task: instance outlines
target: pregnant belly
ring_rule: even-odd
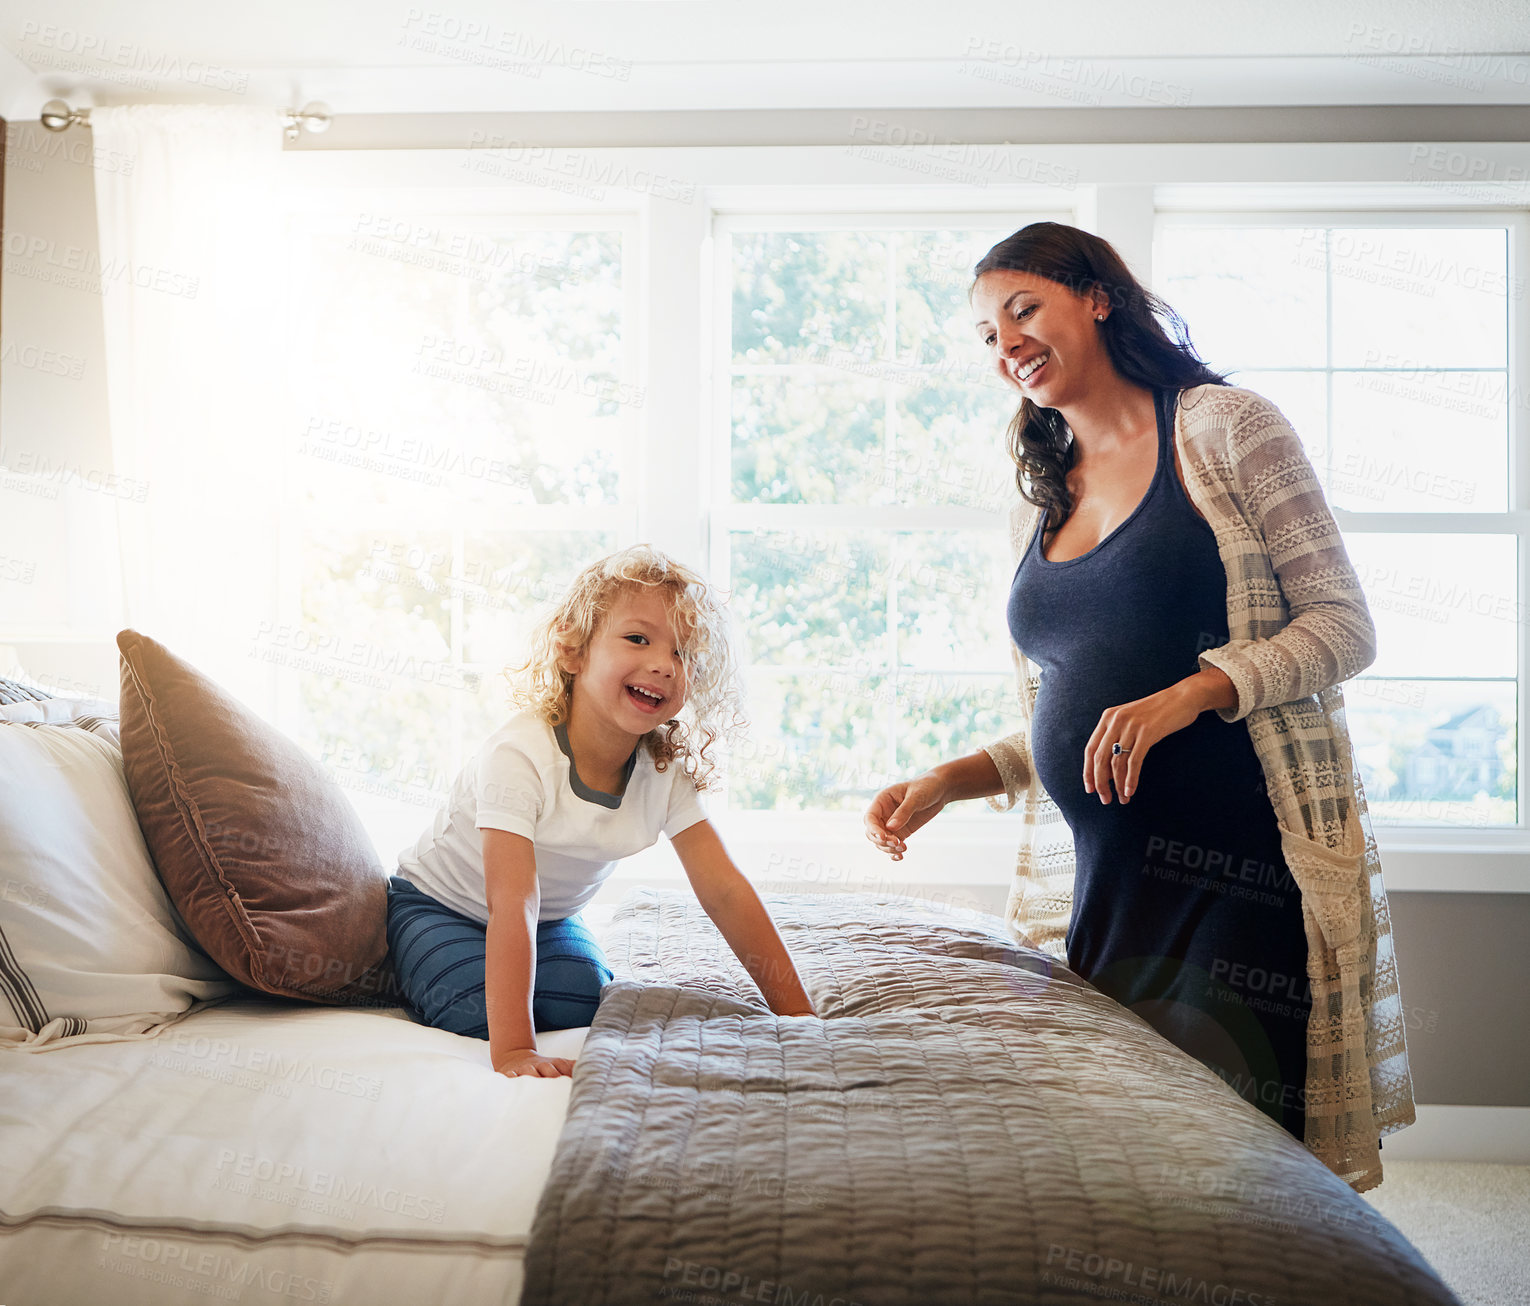
[[[1137,787],[1128,806],[1153,807],[1197,811],[1207,799],[1208,780],[1214,776],[1219,793],[1232,791],[1253,801],[1256,807],[1268,807],[1268,800],[1262,797],[1262,773],[1244,722],[1228,723],[1209,710],[1187,726],[1150,745],[1140,759]],[[1079,817],[1091,817],[1101,806],[1099,796],[1083,789],[1084,751],[1105,710],[1145,695],[1101,696],[1096,687],[1059,677],[1044,677],[1036,699],[1031,747],[1038,780],[1076,831]]]
[[[1102,697],[1088,685],[1070,683],[1064,676],[1045,676],[1037,695],[1033,719],[1032,752],[1038,779],[1072,824],[1072,815],[1084,801],[1099,806],[1099,798],[1083,789],[1083,765],[1085,749],[1104,711],[1122,701]]]

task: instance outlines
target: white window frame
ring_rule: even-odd
[[[713,230],[729,217],[810,214],[820,227],[829,215],[877,214],[890,226],[908,214],[1010,215],[1049,211],[1109,238],[1150,286],[1153,244],[1159,213],[1320,215],[1327,224],[1341,212],[1377,226],[1387,214],[1435,213],[1456,224],[1472,211],[1511,225],[1510,284],[1529,268],[1525,217],[1530,202],[1506,198],[1503,185],[1459,183],[1437,191],[1408,180],[1419,156],[1414,144],[1383,144],[1043,145],[997,147],[1070,179],[1065,186],[950,184],[888,161],[894,146],[869,159],[841,146],[587,149],[579,152],[598,164],[612,161],[692,183],[694,195],[684,203],[635,190],[610,193],[607,204],[572,207],[544,188],[496,181],[465,185],[461,150],[293,151],[284,160],[295,180],[354,206],[362,196],[415,197],[423,209],[446,211],[441,192],[450,192],[457,212],[591,211],[631,214],[637,222],[641,367],[648,398],[640,423],[640,462],[653,473],[639,479],[635,531],[681,557],[705,564],[725,545],[726,523],[717,512],[719,421],[716,337],[720,322]],[[892,865],[865,841],[859,813],[728,813],[719,822],[741,867],[762,878],[798,877],[806,887],[866,887],[868,881],[979,889],[1000,899],[1011,877],[1019,819],[976,819],[954,811],[924,832],[902,864]],[[1530,834],[1522,801],[1520,829],[1491,831],[1385,827],[1376,831],[1389,887],[1395,890],[1530,892]],[[1486,161],[1487,176],[1530,176],[1530,145],[1470,142],[1454,148]],[[1516,302],[1510,327],[1510,387],[1530,386],[1526,304]],[[1530,459],[1521,448],[1530,435],[1511,416],[1511,489],[1514,504],[1530,505]],[[635,859],[629,878],[651,881],[679,876],[668,850],[663,857]],[[1380,515],[1335,512],[1342,529],[1391,529]],[[1520,640],[1520,776],[1524,777],[1527,672]],[[1474,528],[1500,530],[1503,515],[1483,514]],[[1530,524],[1522,506],[1510,514],[1519,533]],[[1523,600],[1528,576],[1522,544],[1519,577]],[[910,147],[900,153],[918,163],[929,152]]]

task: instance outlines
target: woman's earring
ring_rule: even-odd
[[[1096,314],[1095,320],[1098,322],[1104,320],[1104,314]]]

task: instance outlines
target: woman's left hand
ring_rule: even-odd
[[[1098,794],[1103,805],[1110,803],[1112,783],[1124,805],[1135,791],[1145,755],[1160,740],[1194,722],[1206,706],[1191,678],[1143,698],[1110,708],[1103,713],[1085,748],[1083,780],[1085,791]],[[1111,750],[1118,742],[1122,751],[1117,755]]]

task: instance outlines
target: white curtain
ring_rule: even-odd
[[[100,155],[129,161],[126,167],[95,172],[113,470],[147,487],[141,496],[118,501],[124,623],[161,642],[258,710],[269,712],[268,680],[255,653],[276,609],[277,527],[280,509],[279,409],[284,351],[283,221],[279,179],[283,124],[278,111],[241,106],[147,105],[92,109],[93,144]]]

